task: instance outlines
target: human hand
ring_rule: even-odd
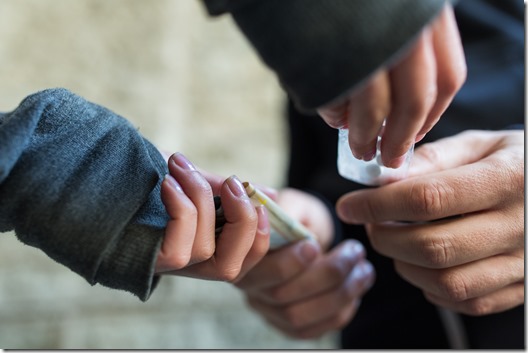
[[[368,290],[374,279],[374,271],[372,266],[365,258],[365,250],[359,242],[351,240],[344,242],[328,253],[322,253],[331,243],[334,232],[332,217],[326,205],[315,196],[287,187],[278,193],[275,200],[285,212],[300,222],[316,235],[317,241],[301,241],[270,252],[250,271],[234,285],[243,290],[250,306],[263,316],[268,322],[284,333],[296,338],[310,338],[317,337],[331,330],[339,329],[351,320],[359,305],[361,296]]]
[[[344,97],[317,110],[329,126],[336,128],[348,127],[349,131],[349,143],[353,154],[356,158],[368,161],[375,157],[377,137],[380,133],[383,122],[386,121],[380,148],[383,164],[388,167],[397,168],[403,163],[405,154],[414,143],[422,139],[425,135],[437,122],[465,80],[466,74],[465,58],[456,22],[451,5],[448,3],[437,19],[424,29],[410,49],[393,65],[381,68],[369,80]]]
[[[424,145],[417,149],[411,167],[411,178],[378,188],[353,192],[343,196],[337,203],[337,212],[342,220],[349,223],[365,223],[372,246],[380,253],[394,259],[396,271],[406,280],[421,289],[428,300],[437,305],[470,315],[484,315],[503,311],[522,304],[524,298],[524,131],[487,132],[483,131],[468,131],[455,136]],[[410,221],[415,223],[400,223],[396,221]]]
[[[309,240],[303,240],[270,252],[250,271],[239,281],[235,283],[237,287],[243,290],[249,305],[273,326],[291,337],[306,339],[318,337],[328,332],[342,328],[353,318],[360,304],[362,295],[371,287],[375,277],[373,267],[365,258],[365,251],[362,245],[354,240],[346,240],[328,253],[323,254],[318,244]]]
[[[169,174],[163,182],[161,188],[162,200],[171,219],[167,223],[165,235],[156,263],[156,273],[178,275],[214,280],[233,281],[242,276],[260,260],[269,248],[269,228],[267,214],[263,207],[254,207],[241,183],[235,175],[225,180],[209,173],[206,177],[199,171],[182,154],[176,153],[168,159]],[[226,222],[219,237],[215,240],[215,210],[213,197],[216,193],[221,196]]]

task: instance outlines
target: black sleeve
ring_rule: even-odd
[[[128,291],[147,301],[158,280],[154,273],[154,264],[168,218],[160,198],[160,183],[166,171],[166,163],[155,147],[142,137],[127,120],[64,89],[53,89],[40,92],[28,97],[13,112],[0,114],[0,232],[13,230],[23,243],[39,248],[51,258],[82,276],[91,284],[99,283],[109,287]]]
[[[292,98],[298,108],[311,111],[337,98],[365,79],[377,69],[397,55],[444,6],[446,0],[323,0],[203,0],[210,15],[217,15],[227,12],[231,14],[241,30],[256,49],[262,59],[277,75],[284,88]]]

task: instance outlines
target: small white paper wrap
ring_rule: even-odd
[[[394,169],[383,166],[379,148],[381,139],[378,135],[378,142],[376,148],[376,157],[370,161],[358,160],[353,156],[349,146],[348,137],[348,129],[339,129],[338,144],[338,154],[337,165],[339,174],[346,179],[362,184],[372,186],[377,186],[387,184],[407,177],[414,149],[414,143],[405,156],[405,160],[399,168]]]

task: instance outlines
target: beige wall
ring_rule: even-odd
[[[50,87],[65,87],[128,118],[155,144],[170,151],[182,151],[199,167],[225,175],[237,174],[240,178],[278,187],[283,183],[285,158],[285,137],[281,119],[283,94],[272,74],[265,69],[229,18],[212,19],[207,17],[200,3],[192,0],[1,0],[0,5],[0,111],[10,111],[28,94]],[[148,302],[144,303],[127,293],[89,285],[74,273],[50,260],[38,250],[24,245],[9,233],[0,235],[0,348],[183,348],[329,348],[334,346],[334,337],[330,335],[315,341],[297,341],[288,339],[269,327],[258,317],[247,309],[239,292],[228,284],[166,277]]]

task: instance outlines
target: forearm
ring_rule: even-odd
[[[388,62],[418,34],[423,27],[435,17],[444,5],[444,0],[353,1],[345,0],[271,0],[235,1],[203,0],[210,14],[217,15],[229,11],[241,30],[256,49],[264,62],[277,74],[282,84],[291,96],[298,107],[308,110],[312,110],[335,99],[366,79],[377,69]]]
[[[166,166],[159,152],[137,133],[136,129],[124,119],[65,90],[58,89],[40,92],[27,98],[12,112],[0,116],[0,231],[13,230],[22,242],[39,248],[52,258],[82,276],[91,284],[100,283],[109,287],[130,291],[143,300],[147,300],[156,283],[154,263],[162,238],[167,217],[159,196],[160,177],[166,173]]]

